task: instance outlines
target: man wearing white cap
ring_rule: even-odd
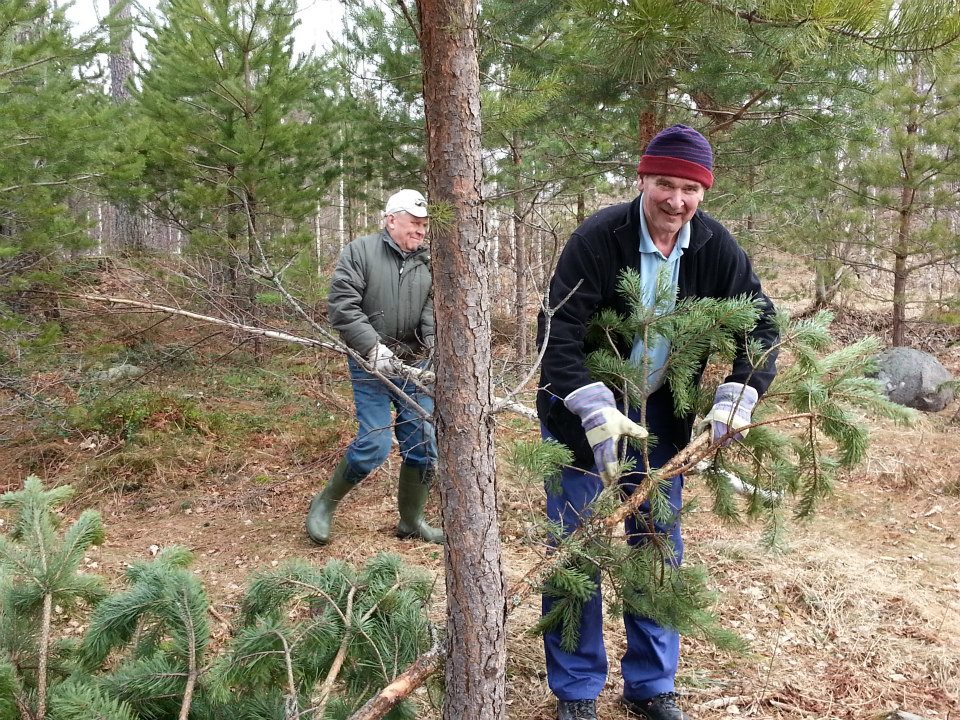
[[[429,250],[423,245],[428,228],[429,208],[421,192],[405,188],[392,195],[385,204],[383,230],[348,243],[339,256],[328,297],[330,322],[347,345],[429,413],[433,411],[433,399],[398,371],[398,362],[422,366],[434,344],[434,323]],[[392,423],[402,459],[398,482],[399,537],[443,543],[443,532],[425,522],[423,510],[435,472],[437,454],[434,428],[376,377],[362,368],[353,358],[348,358],[359,430],[326,486],[312,499],[306,524],[307,535],[318,544],[328,543],[334,511],[343,496],[385,461],[392,445],[390,431]]]

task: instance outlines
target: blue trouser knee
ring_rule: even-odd
[[[603,612],[600,587],[585,604],[582,613],[579,644],[573,653],[562,649],[559,629],[544,634],[544,642],[548,682],[552,692],[561,700],[596,699],[605,684],[608,664],[603,639]],[[679,657],[679,635],[675,630],[661,627],[649,619],[625,613],[624,620],[628,648],[621,661],[625,697],[643,700],[659,693],[672,691]],[[592,513],[590,505],[603,488],[598,473],[567,467],[562,470],[558,490],[555,478],[547,484],[547,513],[550,520],[561,524],[565,534],[570,532]],[[661,467],[685,444],[685,439],[664,437],[668,432],[656,433],[659,426],[662,432],[667,426],[657,420],[672,409],[669,405],[651,398],[647,411],[647,422],[650,432],[658,436],[659,444],[650,451],[651,467]],[[680,564],[683,551],[679,522],[675,521],[666,525],[655,523],[655,532],[669,535],[674,551],[673,562]],[[648,527],[638,528],[638,519],[635,514],[624,523],[629,544],[642,544],[650,536]],[[683,476],[672,477],[668,494],[670,505],[677,513],[681,507]],[[624,495],[629,495],[635,486],[628,475],[620,479]],[[542,601],[544,614],[552,607],[552,600],[545,596]],[[642,456],[629,449],[628,453],[642,468]],[[650,508],[645,502],[640,509],[641,521]],[[543,426],[542,434],[545,439],[553,438]],[[630,411],[632,419],[639,420],[639,412]]]
[[[437,451],[434,427],[378,378],[366,372],[352,358],[348,360],[351,377],[358,428],[358,433],[347,449],[346,459],[351,468],[359,475],[364,477],[372,472],[386,460],[391,447],[391,425],[396,436],[403,461],[413,466],[424,467],[436,463]],[[433,398],[421,391],[413,383],[401,378],[392,378],[392,384],[414,399],[426,411],[432,414],[434,407]],[[396,422],[392,417],[396,409]]]

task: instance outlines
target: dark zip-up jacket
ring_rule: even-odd
[[[376,234],[361,237],[348,244],[341,252],[334,272],[328,297],[329,320],[350,348],[366,357],[379,341],[404,360],[414,360],[424,357],[426,348],[433,345],[435,335],[429,250],[424,246],[404,257],[385,229]]]
[[[593,463],[593,457],[578,417],[566,409],[562,401],[571,391],[594,382],[586,367],[586,356],[594,349],[586,341],[586,327],[596,312],[610,308],[623,315],[628,314],[627,300],[616,290],[623,269],[641,267],[639,246],[641,202],[639,196],[631,202],[615,205],[599,211],[587,219],[574,232],[562,252],[550,285],[549,307],[558,308],[551,319],[547,350],[543,359],[537,401],[538,414],[551,433],[570,447],[582,463]],[[692,218],[690,243],[680,260],[678,298],[698,297],[729,298],[746,295],[759,298],[762,303],[761,317],[751,336],[765,348],[771,348],[779,338],[773,322],[775,308],[763,291],[748,257],[725,228],[705,212],[698,210]],[[775,376],[776,353],[772,353],[764,367],[752,368],[742,343],[726,381],[751,385],[762,396]],[[677,434],[689,439],[694,417],[678,418]],[[538,321],[538,346],[542,347],[547,320],[541,311]],[[630,354],[630,343],[624,340],[620,349],[625,356]],[[665,386],[656,392],[669,392],[669,386]]]

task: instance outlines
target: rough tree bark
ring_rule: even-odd
[[[897,237],[894,249],[894,266],[892,341],[892,346],[899,347],[905,345],[905,338],[908,271],[907,263],[910,253],[911,227],[914,211],[915,188],[910,185],[910,178],[906,176],[901,191]],[[903,154],[903,168],[905,176],[913,172],[914,156],[913,149],[908,147]],[[916,133],[916,125],[908,124],[907,133],[911,135]]]
[[[479,71],[477,59],[476,0],[418,0],[427,135],[428,189],[432,205],[451,208],[450,217],[438,217],[434,223],[433,262],[439,369],[436,387],[437,425],[440,461],[442,517],[448,542],[445,547],[447,607],[446,689],[443,716],[447,720],[498,720],[505,715],[505,591],[496,503],[491,366],[491,303],[486,242],[482,239]]]

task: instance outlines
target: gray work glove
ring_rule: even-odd
[[[434,371],[426,368],[421,368],[414,366],[405,366],[404,371],[405,369],[406,374],[424,385],[430,385],[434,384],[436,380],[436,376]]]
[[[648,434],[645,428],[632,421],[617,409],[612,391],[600,381],[580,388],[569,394],[564,400],[565,406],[580,417],[588,441],[593,451],[597,469],[603,479],[607,482],[616,480],[619,476],[618,442],[624,435],[640,439],[646,438]]]
[[[401,364],[399,360],[390,349],[381,343],[377,343],[367,356],[368,362],[374,366],[377,371],[386,376],[393,376],[397,375],[401,368]]]
[[[750,386],[734,382],[720,384],[715,393],[714,405],[698,426],[698,432],[702,432],[712,427],[712,439],[715,441],[727,434],[730,429],[739,430],[751,424],[753,410],[758,400],[758,393],[756,389]],[[734,440],[742,439],[747,433],[749,429],[744,429],[724,441],[724,446],[728,445]]]

